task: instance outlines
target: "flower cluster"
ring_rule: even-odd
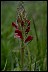
[[[23,40],[24,38],[22,31],[23,30],[19,30],[19,27],[16,23],[12,22],[12,26],[15,27],[15,33],[14,37],[19,38]],[[28,34],[29,30],[30,32],[30,21],[28,20],[24,20],[26,21],[20,20],[18,17],[17,23],[20,23],[22,28],[23,26],[25,29],[25,22],[27,22],[27,26],[25,30],[24,28],[25,32],[24,30],[25,35]],[[30,41],[34,38],[33,37],[29,35],[25,40],[24,43],[25,41],[25,43]]]
[[[15,27],[15,33],[14,37],[17,38],[21,38],[19,39],[23,40],[24,43],[26,43],[32,40],[33,38],[33,37],[29,35],[28,37],[28,34],[30,30],[30,20],[27,19],[26,16],[25,10],[22,4],[21,4],[18,9],[18,13],[17,11],[18,15],[18,17],[15,24],[15,22],[12,22],[12,26]]]

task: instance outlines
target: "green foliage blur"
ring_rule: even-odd
[[[19,43],[20,41],[18,39],[14,39],[14,28],[12,26],[12,22],[16,22],[17,16],[17,9],[19,2],[20,1],[1,1],[1,70],[10,71],[8,70],[13,71],[11,70],[16,71],[20,71],[21,70],[20,67],[20,56],[19,49],[20,49],[19,46],[20,48]],[[33,40],[28,44],[28,48],[30,52],[30,57],[32,58],[31,62],[32,60],[31,65],[31,70],[33,71],[34,70],[34,66],[33,65],[35,62],[35,60],[37,52],[37,48],[36,37],[34,28],[32,18],[33,15],[35,21],[37,32],[40,43],[41,49],[40,47],[40,51],[41,59],[42,59],[41,64],[40,64],[42,69],[40,70],[42,71],[46,71],[47,69],[47,2],[45,1],[24,1],[24,6],[27,13],[27,16],[30,21],[31,19],[31,24],[30,25],[31,29],[29,34],[33,36]],[[25,50],[25,59],[24,63],[25,61],[24,66],[24,70],[29,70],[29,68],[30,70],[28,57],[27,50]]]

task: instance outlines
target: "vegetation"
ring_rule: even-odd
[[[27,45],[25,48],[24,53],[24,71],[47,71],[47,2],[45,1],[24,1],[24,5],[27,15],[27,17],[30,21],[31,19],[30,26],[30,30],[29,34],[33,36],[33,40],[28,44]],[[20,1],[1,1],[1,70],[4,71],[21,71],[21,66],[20,57],[21,59],[20,54],[20,44],[19,46],[20,40],[14,38],[14,28],[12,27],[12,23],[13,21],[16,22],[17,16],[17,9],[19,2]]]

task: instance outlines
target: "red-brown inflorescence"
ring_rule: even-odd
[[[22,8],[23,6],[21,6],[21,8],[19,7],[19,10],[18,10],[18,18],[17,18],[17,23],[14,22],[12,22],[12,26],[15,27],[15,37],[18,38],[22,39],[25,43],[31,41],[33,39],[33,37],[29,35],[27,38],[25,36],[28,35],[29,32],[30,30],[30,20],[29,20],[26,18],[25,9],[24,8]],[[23,40],[24,38],[25,40]],[[17,25],[17,24],[19,24]],[[27,24],[27,25],[26,25]],[[24,37],[25,37],[25,38]],[[26,39],[25,39],[26,38]]]

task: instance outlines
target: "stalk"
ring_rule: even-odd
[[[29,63],[29,69],[31,72],[31,59],[30,52],[27,46],[28,55]]]
[[[35,67],[35,71],[36,69],[36,64],[37,66],[36,61],[37,61],[41,58],[40,53],[40,48],[41,50],[40,43],[38,37],[36,28],[34,18],[33,20],[33,24],[36,36],[36,39],[38,52],[36,56]],[[40,61],[39,64],[40,66]]]
[[[33,23],[36,36],[37,47],[38,51],[36,60],[40,59],[38,58],[40,54],[40,46],[39,48],[40,45],[38,37],[36,28],[34,19],[33,18]]]
[[[23,72],[24,68],[24,48],[22,46],[21,51],[21,69]]]

